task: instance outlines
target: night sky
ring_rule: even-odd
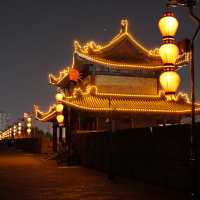
[[[23,112],[31,112],[34,104],[40,105],[42,110],[46,110],[50,104],[54,103],[55,88],[48,84],[48,72],[56,74],[62,69],[64,65],[71,65],[72,61],[73,47],[73,42],[76,38],[81,42],[86,42],[92,39],[100,43],[104,43],[110,40],[120,29],[120,20],[126,17],[129,21],[129,29],[135,38],[148,48],[160,47],[161,41],[161,37],[157,25],[158,21],[164,10],[166,1],[162,0],[147,0],[143,1],[129,0],[117,1],[119,0],[20,0],[3,0],[0,4],[0,78],[1,82],[0,87],[1,94],[0,103],[0,109],[12,114],[12,118],[16,119],[23,116]],[[179,40],[186,37],[190,37],[194,30],[195,25],[188,16],[187,9],[181,8],[176,8],[175,12],[180,24],[176,39]],[[188,69],[183,69],[180,71],[182,78],[181,90],[188,91]],[[200,77],[200,72],[197,68],[195,76]],[[198,51],[200,48],[199,37],[197,41]],[[197,60],[196,69],[200,63],[200,60]],[[200,86],[198,77],[197,81],[198,89]],[[198,99],[200,96],[199,88],[197,93]],[[199,9],[196,10],[200,14]]]

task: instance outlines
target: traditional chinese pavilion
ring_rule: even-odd
[[[63,91],[64,95],[62,102],[64,106],[64,123],[70,131],[79,132],[104,130],[108,128],[108,124],[115,130],[139,127],[155,126],[159,124],[172,123],[179,123],[183,117],[190,115],[191,111],[191,104],[186,94],[178,93],[174,100],[168,100],[161,88],[159,81],[159,77],[164,68],[158,49],[147,50],[144,46],[134,39],[128,30],[128,20],[122,20],[120,32],[109,42],[104,45],[100,45],[93,41],[87,43],[82,45],[77,41],[74,42],[74,46],[73,63],[71,67],[63,69],[58,76],[49,74],[49,82]],[[45,112],[40,111],[37,105],[35,108],[35,114],[37,119],[43,122],[52,122],[57,125],[56,116],[56,104],[53,105]],[[190,60],[190,53],[186,52],[181,52],[176,61],[176,70],[181,68],[187,66]],[[75,69],[79,72],[80,76],[78,80],[71,80],[70,73],[71,69]],[[196,111],[200,111],[200,105],[196,105]],[[112,123],[108,123],[110,118]]]

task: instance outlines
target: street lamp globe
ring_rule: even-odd
[[[63,124],[64,119],[64,115],[60,114],[56,116],[57,121],[59,124]]]
[[[28,117],[27,120],[29,122],[33,121],[32,120],[31,117]]]
[[[27,130],[28,135],[29,134],[31,133],[31,129],[29,127]]]
[[[163,17],[161,17],[158,24],[159,28],[160,31],[163,37],[174,37],[177,31],[178,27],[179,24],[177,19],[175,18],[173,13],[169,11],[168,11],[164,13]]]
[[[160,47],[159,52],[159,53],[161,57],[163,63],[168,65],[172,64],[170,65],[175,65],[176,60],[178,55],[179,55],[179,50],[177,46],[175,44],[171,43],[165,43]]]
[[[174,95],[176,92],[180,84],[180,76],[174,71],[167,71],[163,72],[160,76],[160,82],[163,89],[164,90],[166,95]]]
[[[30,128],[31,128],[32,124],[31,126],[31,123],[27,123],[27,127]]]
[[[62,112],[64,108],[63,104],[60,103],[56,105],[56,112],[61,113],[62,113]]]
[[[55,96],[56,101],[59,102],[63,100],[64,96],[64,94],[60,92],[58,92]]]

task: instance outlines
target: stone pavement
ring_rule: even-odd
[[[166,189],[136,182],[131,182],[117,178],[115,181],[108,181],[106,174],[105,174],[92,170],[81,167],[58,167],[54,161],[47,160],[39,155],[23,153],[24,152],[19,152],[5,148],[4,149],[0,148],[0,200],[74,200],[184,200],[188,199],[186,193],[170,191]]]

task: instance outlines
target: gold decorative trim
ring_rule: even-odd
[[[41,111],[40,112],[39,106],[35,105],[34,104],[34,108],[35,118],[40,121],[46,121],[50,120],[54,118],[56,114],[55,108],[55,104],[53,104],[53,105],[49,107],[48,111],[45,112]]]

